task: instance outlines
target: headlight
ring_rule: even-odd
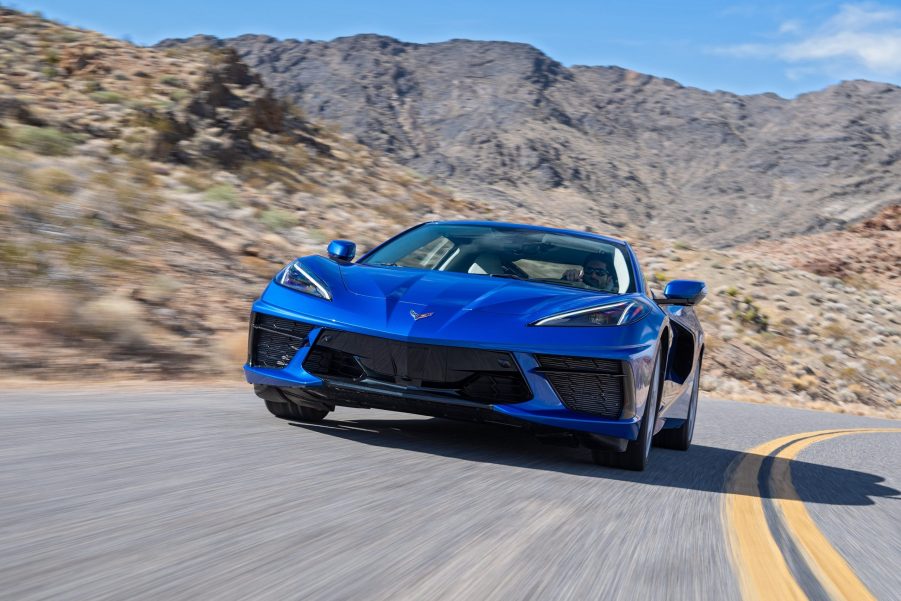
[[[292,289],[328,300],[332,298],[330,293],[324,282],[305,269],[301,264],[299,260],[295,260],[277,276],[277,283]]]
[[[644,317],[650,310],[646,303],[636,299],[630,299],[557,314],[543,318],[531,324],[535,326],[619,326],[628,325],[637,321]]]

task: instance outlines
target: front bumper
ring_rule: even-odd
[[[625,362],[627,366],[627,398],[622,415],[617,420],[570,410],[561,401],[533,353],[526,352],[516,345],[492,344],[490,349],[509,352],[514,358],[531,392],[531,399],[515,403],[474,402],[435,395],[414,387],[375,383],[357,383],[319,377],[305,370],[303,365],[319,335],[326,327],[367,334],[373,333],[347,324],[323,323],[319,319],[293,313],[258,300],[253,311],[313,324],[306,340],[284,367],[274,368],[245,364],[244,369],[247,382],[257,385],[258,394],[267,387],[284,389],[290,399],[300,403],[320,403],[327,406],[371,407],[436,416],[521,425],[589,433],[618,439],[633,440],[637,438],[643,405],[634,401],[643,397],[642,369],[655,350],[652,346],[600,349],[594,355]],[[543,347],[540,352],[547,354],[592,356],[588,351],[574,351],[568,347],[553,348]],[[380,336],[404,342],[413,342],[408,338],[379,332]]]

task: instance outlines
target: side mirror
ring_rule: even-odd
[[[655,300],[659,304],[665,304],[691,306],[700,302],[707,296],[707,288],[705,283],[700,281],[686,280],[673,280],[666,284],[663,293],[665,298]]]
[[[329,258],[341,262],[349,262],[354,258],[356,250],[356,244],[350,241],[337,239],[331,241],[328,246],[327,251]]]

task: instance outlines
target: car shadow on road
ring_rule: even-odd
[[[584,448],[557,447],[542,443],[526,431],[481,424],[431,418],[427,419],[369,420],[327,420],[319,424],[295,423],[291,425],[313,432],[369,445],[406,450],[482,463],[489,463],[589,477],[712,492],[724,492],[726,475],[733,462],[750,455],[741,451],[694,444],[688,452],[654,448],[648,468],[643,473],[600,467],[591,462],[590,453]],[[808,487],[799,488],[798,495],[805,502],[838,505],[872,505],[875,498],[899,497],[899,491],[881,484],[885,479],[874,474],[795,460],[791,460],[793,480],[822,483],[815,489]],[[730,492],[754,496],[762,496],[755,486]],[[770,458],[771,463],[787,460]],[[769,491],[763,497],[774,498]]]

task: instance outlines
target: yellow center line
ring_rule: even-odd
[[[876,599],[844,559],[817,527],[797,493],[791,481],[790,461],[796,458],[801,451],[815,443],[850,434],[901,432],[901,429],[863,429],[859,430],[822,434],[797,441],[782,449],[774,456],[785,461],[775,461],[770,476],[770,491],[792,538],[797,542],[806,562],[831,598],[866,601]]]
[[[846,430],[819,431],[789,435],[762,444],[748,450],[735,466],[727,481],[724,508],[724,521],[733,562],[737,569],[742,598],[755,601],[786,600],[805,600],[807,597],[793,576],[768,526],[758,482],[764,458],[785,447],[777,456],[786,460],[777,472],[778,481],[771,480],[771,492],[779,491],[778,497],[785,497],[786,504],[779,504],[791,534],[799,543],[815,574],[823,583],[827,591],[842,598],[846,591],[855,592],[849,599],[869,599],[873,596],[858,596],[861,590],[870,595],[861,582],[859,588],[847,577],[848,573],[859,583],[852,571],[816,527],[793,488],[787,466],[790,459],[813,442],[847,434],[897,431],[901,430],[882,429]],[[844,564],[845,570],[836,572],[836,557]],[[801,444],[800,448],[789,447],[792,443]],[[802,510],[808,521],[798,516]]]

